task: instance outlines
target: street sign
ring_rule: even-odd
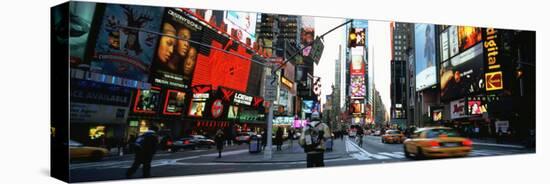
[[[265,84],[264,89],[264,100],[267,101],[276,101],[277,97],[277,92],[278,84],[277,77],[276,75],[272,75],[267,77],[266,76],[264,83]],[[273,82],[274,81],[276,82]]]
[[[317,37],[314,42],[309,56],[311,57],[316,64],[318,64],[322,55],[322,53],[324,49],[324,45],[322,41],[319,37]]]

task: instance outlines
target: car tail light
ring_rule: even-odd
[[[437,141],[430,141],[429,144],[431,147],[436,147],[440,146],[439,142]]]
[[[189,144],[189,140],[185,140],[184,143],[185,144]]]
[[[167,141],[167,145],[172,145],[174,143],[171,141]]]
[[[471,140],[467,139],[465,140],[463,140],[462,143],[463,146],[472,146],[472,144],[473,144]]]

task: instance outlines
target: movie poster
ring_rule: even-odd
[[[481,28],[477,27],[465,26],[459,26],[458,29],[458,37],[460,53],[466,50],[482,40],[482,32]]]
[[[148,81],[149,69],[151,64],[158,36],[144,31],[134,30],[139,29],[158,32],[160,28],[161,18],[163,9],[158,7],[111,4],[106,6],[105,12],[102,20],[95,46],[94,58],[91,64],[91,70],[130,79],[141,81]],[[135,28],[136,29],[123,28],[125,27]]]
[[[167,93],[164,111],[164,114],[173,115],[178,115],[182,114],[185,104],[185,99],[186,93],[184,92],[179,91],[175,90],[168,90]]]
[[[151,82],[155,84],[166,85],[179,88],[188,89],[191,82],[197,60],[199,46],[196,42],[200,42],[202,36],[203,26],[191,18],[187,13],[177,9],[166,9],[164,20],[161,27],[161,31],[164,35],[160,37],[153,64],[151,69],[153,77],[152,76]]]
[[[88,61],[84,61],[86,48],[92,25],[92,21],[94,16],[95,8],[95,3],[85,2],[70,2],[69,15],[69,19],[70,33],[68,39],[69,39],[70,53],[70,65],[73,67],[80,67],[89,65]]]
[[[158,88],[151,88],[153,89],[143,90],[138,90],[137,93],[134,108],[134,112],[150,113],[154,113],[157,112],[158,108],[158,104],[160,101],[160,89]]]
[[[195,93],[194,95],[193,93],[193,98],[191,102],[190,109],[188,115],[192,117],[201,117],[205,116],[206,102],[209,98],[210,97],[209,93]]]

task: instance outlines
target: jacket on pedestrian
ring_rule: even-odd
[[[216,133],[214,140],[216,144],[216,146],[218,150],[222,150],[224,145],[225,137],[223,133],[221,132],[217,132],[219,133]]]
[[[136,139],[135,146],[137,156],[142,157],[142,158],[147,160],[151,160],[153,156],[156,152],[158,144],[158,140],[157,136],[155,132],[151,130],[149,130],[143,134]]]
[[[301,137],[300,135],[299,143],[304,149],[305,152],[309,154],[319,153],[323,153],[325,150],[325,143],[327,139],[331,138],[331,133],[329,128],[326,124],[319,121],[312,121],[312,122],[303,128],[303,132]]]

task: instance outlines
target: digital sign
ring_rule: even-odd
[[[482,92],[485,88],[485,78],[483,58],[483,48],[481,43],[452,58],[448,61],[441,64],[440,75],[440,87],[441,91],[440,95],[442,100],[452,100],[457,98]]]
[[[227,11],[226,16],[226,23],[228,23],[227,33],[230,35],[235,35],[238,40],[244,43],[247,43],[247,38],[249,43],[255,42],[256,36],[255,37],[256,31],[256,23],[257,13],[245,12],[231,11]]]
[[[486,30],[486,34],[484,42],[484,48],[486,60],[487,72],[485,75],[486,91],[495,91],[504,89],[503,75],[501,67],[501,62],[499,53],[499,49],[497,39],[498,38],[497,34],[497,30],[493,28],[488,28],[484,30]]]
[[[191,101],[190,109],[188,115],[194,117],[203,117],[206,107],[206,102],[209,98],[210,97],[209,93],[195,93],[194,95],[193,93],[193,98]]]
[[[459,26],[458,29],[458,34],[459,48],[460,52],[462,52],[476,44],[482,40],[482,32],[481,28],[468,26]]]
[[[239,106],[234,105],[230,105],[229,108],[227,118],[230,119],[237,119],[237,118],[239,114]]]
[[[362,98],[366,96],[366,92],[365,77],[362,75],[353,75],[349,78],[351,78],[351,97],[353,98],[355,97]]]
[[[437,77],[435,61],[436,52],[435,47],[435,33],[433,24],[415,24],[415,51],[416,73],[416,90],[419,91],[423,89],[427,88],[437,83]]]

